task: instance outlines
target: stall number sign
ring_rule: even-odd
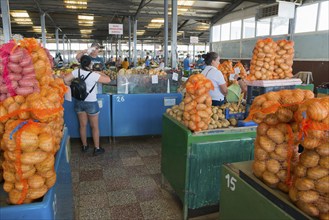
[[[112,35],[122,35],[123,33],[123,24],[109,24],[109,34]]]
[[[190,43],[193,44],[197,44],[198,42],[198,37],[196,36],[190,36]]]
[[[237,179],[236,179],[232,176],[229,175],[231,174],[227,174],[225,177],[225,178],[227,181],[227,189],[228,187],[231,191],[235,191],[236,187],[236,185]]]

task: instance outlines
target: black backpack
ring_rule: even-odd
[[[71,96],[79,100],[84,101],[88,95],[92,92],[96,84],[91,88],[89,92],[87,92],[87,89],[85,81],[89,76],[92,72],[89,72],[87,76],[85,77],[81,76],[80,73],[80,68],[78,71],[78,77],[73,79],[70,86],[71,90]]]

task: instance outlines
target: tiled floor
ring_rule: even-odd
[[[107,138],[101,138],[101,146],[105,148],[105,154],[94,157],[92,155],[92,149],[85,153],[80,152],[80,143],[79,139],[71,139],[71,166],[76,220],[95,219],[150,219],[154,220],[159,219],[182,219],[182,205],[172,193],[168,190],[161,188],[161,173],[160,169],[161,155],[161,137],[135,137],[131,138],[116,138],[115,142],[109,143]],[[198,217],[193,219],[218,219],[218,212],[210,215]]]

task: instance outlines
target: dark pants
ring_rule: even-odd
[[[225,102],[223,99],[222,101],[212,100],[212,106],[220,106],[224,104],[225,104]]]

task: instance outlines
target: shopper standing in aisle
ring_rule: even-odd
[[[188,53],[187,55],[183,62],[184,71],[184,75],[187,76],[191,75],[190,74],[190,69],[191,71],[190,64],[190,56]]]
[[[84,101],[74,99],[74,109],[78,115],[80,136],[82,143],[82,152],[87,152],[89,146],[87,142],[87,137],[86,133],[88,120],[92,131],[92,136],[94,144],[94,150],[93,155],[96,156],[105,152],[105,150],[99,146],[99,111],[100,111],[96,95],[97,95],[97,88],[96,83],[101,83],[106,84],[110,83],[111,79],[106,75],[102,73],[92,71],[92,64],[90,56],[86,55],[82,55],[80,62],[80,68],[72,71],[72,73],[67,74],[64,78],[64,82],[69,85],[73,79],[78,77],[80,73],[81,79],[85,79],[86,87],[87,91],[90,91],[88,95]]]
[[[206,54],[202,55],[207,66],[205,68],[202,72],[202,74],[206,76],[207,78],[211,80],[214,86],[214,90],[210,90],[209,93],[211,95],[212,101],[212,105],[215,106],[219,106],[225,103],[225,95],[226,97],[228,91],[227,89],[226,82],[222,73],[222,72],[217,69],[219,62],[220,58],[218,54],[214,52],[209,52]]]
[[[121,65],[123,67],[121,68],[128,69],[129,67],[129,65],[128,58],[124,58],[124,60]]]
[[[205,63],[203,57],[202,59],[202,55],[199,54],[198,56],[198,60],[196,62],[196,68],[203,70],[204,70],[205,66]]]
[[[150,63],[149,56],[146,56],[145,63],[145,68],[149,68],[150,67]]]
[[[103,59],[99,56],[100,46],[97,42],[93,42],[95,43],[92,43],[91,47],[85,50],[83,50],[77,53],[76,58],[80,63],[80,60],[83,55],[89,55],[91,59],[92,65],[93,70],[99,71],[102,70],[106,70],[106,66]]]

